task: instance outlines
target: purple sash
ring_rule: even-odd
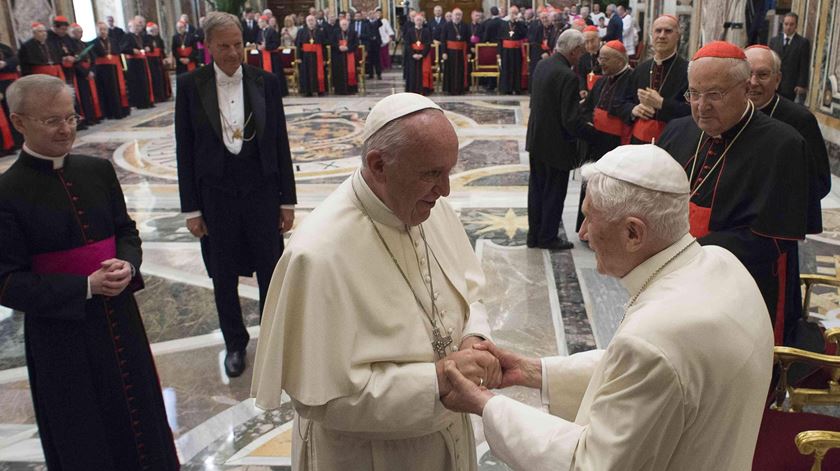
[[[101,267],[101,262],[116,257],[116,251],[115,236],[90,244],[68,250],[37,254],[32,257],[32,272],[40,274],[51,274],[58,273],[88,276]]]

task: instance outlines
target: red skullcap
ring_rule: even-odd
[[[56,16],[53,21],[55,24],[62,23],[69,23],[69,20],[64,16]]]
[[[157,25],[155,23],[150,21],[151,22],[147,22],[146,27],[153,27]]]
[[[72,23],[70,26],[74,28],[81,28],[81,25],[77,23]]]
[[[32,22],[31,24],[31,28],[33,29],[39,27],[43,27],[44,25],[43,23],[39,22]]]
[[[609,47],[623,54],[626,54],[626,49],[622,42],[618,40],[611,40],[604,45],[607,47]]]
[[[585,25],[585,20],[578,18],[573,21],[573,24],[578,25]]]
[[[267,22],[269,19],[269,17],[265,15],[263,15],[259,17],[259,20],[262,20]]]
[[[599,31],[598,27],[597,27],[593,25],[589,25],[584,28],[583,32],[597,32]]]
[[[717,58],[729,58],[747,60],[743,50],[734,44],[724,41],[713,41],[703,47],[696,52],[691,61],[708,57]]]

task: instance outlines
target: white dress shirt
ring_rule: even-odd
[[[242,76],[242,67],[239,67],[233,76],[229,76],[214,63],[216,86],[224,145],[231,154],[238,155],[241,150],[243,142],[242,137],[237,138],[233,137],[235,130],[243,130],[240,134],[244,136],[245,115],[244,106],[244,94]]]

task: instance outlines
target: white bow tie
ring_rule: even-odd
[[[227,87],[231,86],[235,86],[241,83],[243,77],[236,75],[232,77],[224,76],[217,76],[217,82],[219,86]]]

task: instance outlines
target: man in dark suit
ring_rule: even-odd
[[[239,275],[250,276],[256,271],[260,295],[260,313],[274,267],[283,250],[282,233],[290,229],[294,220],[295,186],[279,80],[275,75],[242,63],[244,55],[241,23],[234,15],[213,11],[207,15],[204,26],[207,44],[215,64],[178,77],[175,121],[176,145],[181,205],[189,231],[201,240],[205,265],[213,281],[217,309],[226,347],[225,370],[229,377],[240,376],[246,366],[245,351],[249,338],[242,316],[237,289]]]
[[[251,8],[245,8],[245,16],[242,21],[243,39],[246,43],[256,44],[258,35],[260,30],[257,20],[254,13]]]
[[[503,22],[503,21],[499,16],[499,8],[494,6],[490,8],[491,18],[483,23],[481,42],[495,42],[499,36]]]
[[[607,7],[607,14],[609,18],[607,25],[607,34],[602,38],[603,42],[607,42],[611,40],[617,40],[621,41],[623,38],[623,23],[622,18],[614,4],[609,4]]]
[[[367,56],[365,64],[367,77],[372,78],[375,73],[377,79],[381,79],[380,49],[382,44],[381,36],[379,30],[382,25],[380,10],[378,8],[369,13],[367,34],[364,40],[367,47]]]
[[[781,71],[781,81],[777,92],[785,98],[799,102],[803,102],[808,89],[810,58],[810,43],[808,39],[801,36],[797,32],[798,15],[791,12],[785,15],[783,22],[783,34],[772,38],[769,45],[780,57],[782,62]]]
[[[108,36],[114,44],[120,44],[125,33],[123,29],[114,25],[114,16],[107,16],[106,20],[108,27]]]
[[[428,21],[427,26],[431,29],[432,33],[433,40],[440,42],[443,28],[445,26],[446,22],[445,18],[443,14],[443,9],[441,5],[436,5],[433,10],[433,18]]]
[[[531,89],[531,109],[526,138],[526,149],[529,153],[530,172],[528,195],[528,207],[529,229],[527,240],[528,247],[555,250],[571,249],[573,243],[558,237],[570,171],[578,165],[577,139],[585,130],[580,108],[579,77],[572,69],[572,64],[577,64],[584,52],[584,38],[581,32],[571,29],[560,34],[555,47],[556,53],[540,61],[535,70]]]

